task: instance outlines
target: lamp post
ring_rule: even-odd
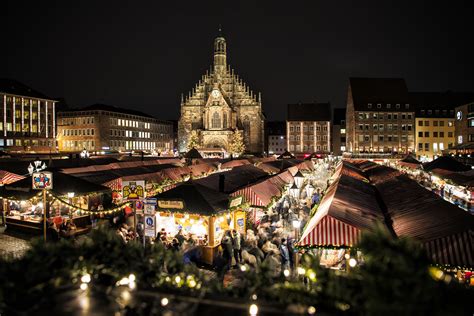
[[[73,214],[73,206],[72,208],[73,203],[73,199],[75,195],[75,193],[73,192],[68,192],[67,194],[69,201],[70,207],[69,205],[70,213],[69,215],[71,220],[72,220]]]
[[[312,201],[312,196],[315,190],[314,186],[310,185],[312,184],[310,182],[306,187],[307,200],[308,198],[309,200],[309,204],[311,207]]]
[[[83,158],[89,158],[90,155],[88,151],[84,148],[82,152],[80,153],[80,157]]]
[[[294,177],[295,183],[298,188],[301,188],[303,183],[304,177],[303,175],[299,170],[295,175]]]
[[[43,163],[38,159],[33,162],[34,166],[31,162],[27,168],[31,177],[33,178],[35,172],[39,172],[47,168],[44,162]],[[43,203],[43,228],[44,232],[43,237],[44,237],[44,241],[46,241],[46,231],[47,227],[46,222],[47,218],[46,217],[46,211],[47,206],[46,201],[46,189],[44,188],[42,189]]]
[[[292,224],[295,231],[295,243],[299,242],[298,241],[299,235],[299,231],[301,223],[299,220],[293,220]],[[298,254],[298,251],[296,251],[295,254],[295,267],[297,270],[299,262]]]

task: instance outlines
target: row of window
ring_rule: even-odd
[[[314,130],[314,125],[303,125],[303,132],[313,132]],[[290,126],[290,132],[299,132],[301,131],[300,126],[299,124],[295,126],[291,125]],[[327,131],[327,125],[316,125],[316,131],[322,131],[320,130]]]
[[[55,146],[55,142],[51,140],[47,140],[27,139],[23,140],[19,139],[6,139],[6,142],[4,139],[0,139],[0,147],[7,146],[38,146],[51,147]]]
[[[385,127],[385,124],[372,124],[372,130],[377,131],[384,131]],[[386,124],[386,130],[389,131],[397,131],[398,129],[398,124]],[[411,131],[413,126],[412,124],[401,124],[400,127],[401,127],[401,131]],[[370,130],[371,124],[359,124],[358,127],[359,131],[366,130]]]
[[[385,105],[386,110],[387,109],[391,109],[392,108],[392,104],[389,103]],[[379,109],[383,108],[381,103],[377,103],[376,106]],[[395,106],[396,109],[400,109],[401,107],[401,105],[397,103]],[[372,108],[372,103],[368,103],[368,108]],[[405,104],[405,109],[409,109],[409,104]]]
[[[409,120],[413,119],[413,114],[411,113],[387,113],[367,112],[358,112],[358,119],[361,120],[367,120],[371,119],[376,120],[378,119],[383,120],[383,119],[390,120],[398,120],[399,116],[402,120],[409,119]]]
[[[290,145],[289,148],[290,146],[289,150],[292,151],[301,152],[302,150],[305,151],[309,151],[313,152],[316,147],[317,152],[318,151],[323,150],[323,151],[327,151],[328,149],[327,145],[323,145],[323,146],[318,145],[315,147],[312,145],[304,145],[303,147],[300,145]]]
[[[117,137],[143,138],[156,139],[162,140],[170,137],[170,135],[161,133],[161,134],[147,132],[137,131],[125,130],[121,130],[111,129],[110,132],[110,136]]]
[[[436,126],[444,127],[445,123],[444,121],[433,121],[433,126],[438,127]],[[430,126],[430,121],[420,121],[422,120],[418,121],[418,126]],[[451,127],[453,126],[453,121],[448,121],[448,126]]]
[[[312,141],[314,140],[314,136],[312,135],[303,135],[302,141]],[[300,135],[290,135],[289,138],[290,141],[299,141],[301,140]],[[322,135],[324,136],[318,135],[316,135],[316,141],[327,141],[327,135]]]
[[[426,110],[422,109],[421,111],[420,109],[420,114],[423,115],[428,114],[426,115],[431,115],[433,114],[433,110]],[[440,113],[440,110],[434,110],[435,115],[440,115],[441,112],[444,115],[442,116],[447,116],[448,112],[447,110],[442,110]],[[454,110],[449,110],[449,112],[450,116],[454,116]]]
[[[400,138],[399,137],[398,135],[358,135],[358,141],[361,142],[372,142],[370,141],[377,142],[385,142],[383,141],[392,142],[398,142],[399,140],[403,143],[408,142],[413,142],[413,135],[401,135]]]
[[[275,146],[279,146],[283,144],[283,145],[287,142],[282,141],[284,142],[270,142],[269,145]]]
[[[431,148],[433,152],[441,151],[444,150],[444,143],[433,143]],[[430,148],[430,143],[418,143],[418,151],[431,151]],[[452,147],[453,145],[454,144],[450,143],[448,144],[448,148]]]
[[[94,134],[94,129],[63,129],[63,131],[62,135],[65,136],[93,136]]]
[[[72,141],[70,140],[65,140],[61,142],[64,149],[71,149],[83,150],[81,149],[94,150],[95,148],[95,142],[92,140],[79,141],[77,140]]]
[[[425,132],[419,131],[418,133],[418,137],[430,137],[430,132],[426,131]],[[433,132],[433,137],[439,137],[443,138],[445,134],[445,133],[441,131],[439,132]],[[449,137],[453,137],[453,132],[448,132],[447,135]]]
[[[37,99],[35,99],[23,98],[23,106],[27,106],[30,104],[30,100],[31,100],[31,104],[36,107],[39,103],[41,105],[39,106],[44,106],[46,103],[46,101],[41,101]],[[17,97],[7,96],[6,99],[6,103],[8,106],[13,105],[13,97],[15,100],[15,104],[16,106],[20,106],[22,103],[22,99],[21,97]],[[51,104],[54,102],[49,102],[47,103]]]
[[[70,126],[75,125],[85,125],[94,124],[94,117],[92,116],[88,117],[84,117],[64,118],[59,118],[58,121],[58,125]]]

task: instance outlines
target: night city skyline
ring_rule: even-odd
[[[174,4],[150,3],[137,6],[114,5],[110,2],[69,4],[59,3],[48,8],[38,4],[33,5],[9,2],[2,18],[3,37],[9,48],[2,50],[3,67],[0,76],[18,80],[54,98],[64,97],[70,107],[81,107],[99,103],[139,110],[161,119],[177,119],[179,115],[180,96],[189,92],[212,64],[213,41],[221,23],[227,43],[228,62],[238,75],[256,92],[261,92],[264,112],[268,120],[283,120],[286,115],[286,104],[300,102],[331,102],[332,107],[345,107],[349,77],[399,77],[405,79],[410,90],[423,91],[472,91],[474,79],[466,70],[474,68],[474,61],[471,56],[472,46],[469,37],[473,30],[464,2],[455,2],[448,7],[425,3],[382,3],[368,1],[355,4],[306,3],[299,6],[289,6],[285,3],[263,2],[254,3],[246,2],[224,8],[219,2]]]

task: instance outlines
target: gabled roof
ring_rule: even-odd
[[[0,93],[4,93],[35,98],[49,100],[53,100],[52,98],[45,95],[16,80],[5,78],[0,78]]]
[[[229,205],[229,195],[208,188],[194,182],[186,182],[174,188],[164,192],[156,196],[158,201],[183,201],[184,205],[184,209],[177,211],[208,216],[223,212],[227,210]],[[176,209],[161,209],[168,211],[173,211]]]
[[[185,158],[192,159],[202,159],[202,157],[198,150],[193,147],[192,149],[187,152],[184,156]]]
[[[277,159],[294,159],[295,157],[292,153],[287,150],[279,156],[278,155]]]
[[[256,167],[252,165],[246,165],[242,166],[236,167],[229,171],[218,173],[213,174],[201,179],[195,180],[193,182],[203,185],[218,192],[219,188],[219,179],[220,175],[224,175],[224,192],[230,194],[243,187],[250,185],[268,177],[270,175],[261,169]]]
[[[287,121],[331,121],[331,110],[330,103],[301,103],[297,104],[288,104],[287,109]]]
[[[414,107],[410,104],[408,109],[405,108],[405,104],[409,104],[410,98],[409,100],[408,90],[404,79],[400,78],[350,78],[350,86],[355,110],[358,111],[414,111]],[[400,109],[396,109],[396,104],[401,104]],[[380,108],[376,107],[379,102],[382,106]],[[388,110],[386,104],[391,104],[391,106]],[[369,103],[373,105],[370,109],[368,106]]]
[[[430,171],[434,169],[443,169],[445,170],[458,172],[463,171],[468,171],[472,168],[466,165],[465,165],[458,161],[454,158],[450,156],[442,156],[430,162],[423,164],[423,169],[427,171]]]

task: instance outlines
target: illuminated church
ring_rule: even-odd
[[[196,131],[199,139],[197,149],[210,151],[215,150],[221,150],[228,151],[232,136],[235,130],[241,130],[247,152],[256,153],[263,152],[264,140],[264,116],[262,112],[261,94],[255,94],[227,64],[226,47],[226,39],[220,35],[214,40],[214,64],[189,93],[187,97],[181,97],[181,112],[178,127],[179,152],[185,152],[192,131]]]

